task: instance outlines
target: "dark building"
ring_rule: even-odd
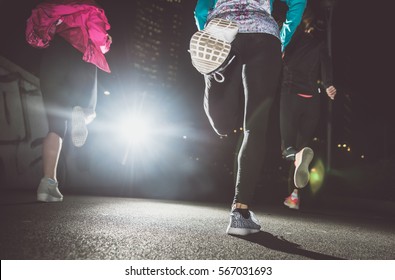
[[[125,30],[127,44],[127,64],[131,71],[130,81],[136,90],[149,92],[154,91],[167,91],[172,92],[177,91],[177,80],[180,68],[180,61],[179,57],[181,52],[181,41],[184,40],[182,33],[183,22],[182,13],[182,0],[159,0],[154,1],[140,0],[133,3],[134,7],[130,24],[130,28]]]

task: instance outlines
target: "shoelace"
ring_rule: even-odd
[[[225,70],[230,64],[233,60],[234,60],[235,56],[234,54],[233,57],[227,62],[225,66],[224,66],[219,70],[211,74],[215,80],[219,83],[221,83],[225,81],[225,77],[224,76],[221,72]],[[218,77],[219,75],[219,79]]]

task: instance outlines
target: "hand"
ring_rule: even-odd
[[[332,98],[330,99],[334,100],[335,96],[337,93],[337,91],[335,87],[333,86],[328,86],[330,87],[326,88],[326,92],[329,98]]]
[[[112,42],[112,38],[108,33],[107,35],[108,39],[107,39],[111,44]]]

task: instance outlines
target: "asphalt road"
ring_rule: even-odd
[[[35,191],[19,192],[1,192],[0,207],[0,256],[2,260],[88,260],[281,260],[340,260],[344,259],[361,260],[395,260],[395,217],[390,215],[384,216],[353,212],[309,209],[304,211],[289,210],[282,206],[265,205],[253,210],[261,222],[262,228],[261,232],[247,237],[228,236],[225,232],[229,219],[229,205],[223,204],[157,200],[98,196],[66,195],[63,203],[35,203]]]

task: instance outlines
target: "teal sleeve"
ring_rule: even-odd
[[[289,43],[296,29],[300,23],[305,9],[307,0],[280,0],[288,5],[288,10],[287,12],[285,21],[280,31],[280,37],[282,44],[282,51],[284,51],[286,47]]]
[[[195,8],[194,15],[198,29],[198,30],[202,30],[204,27],[206,23],[209,10],[213,9],[214,6],[216,2],[216,0],[198,0]]]

